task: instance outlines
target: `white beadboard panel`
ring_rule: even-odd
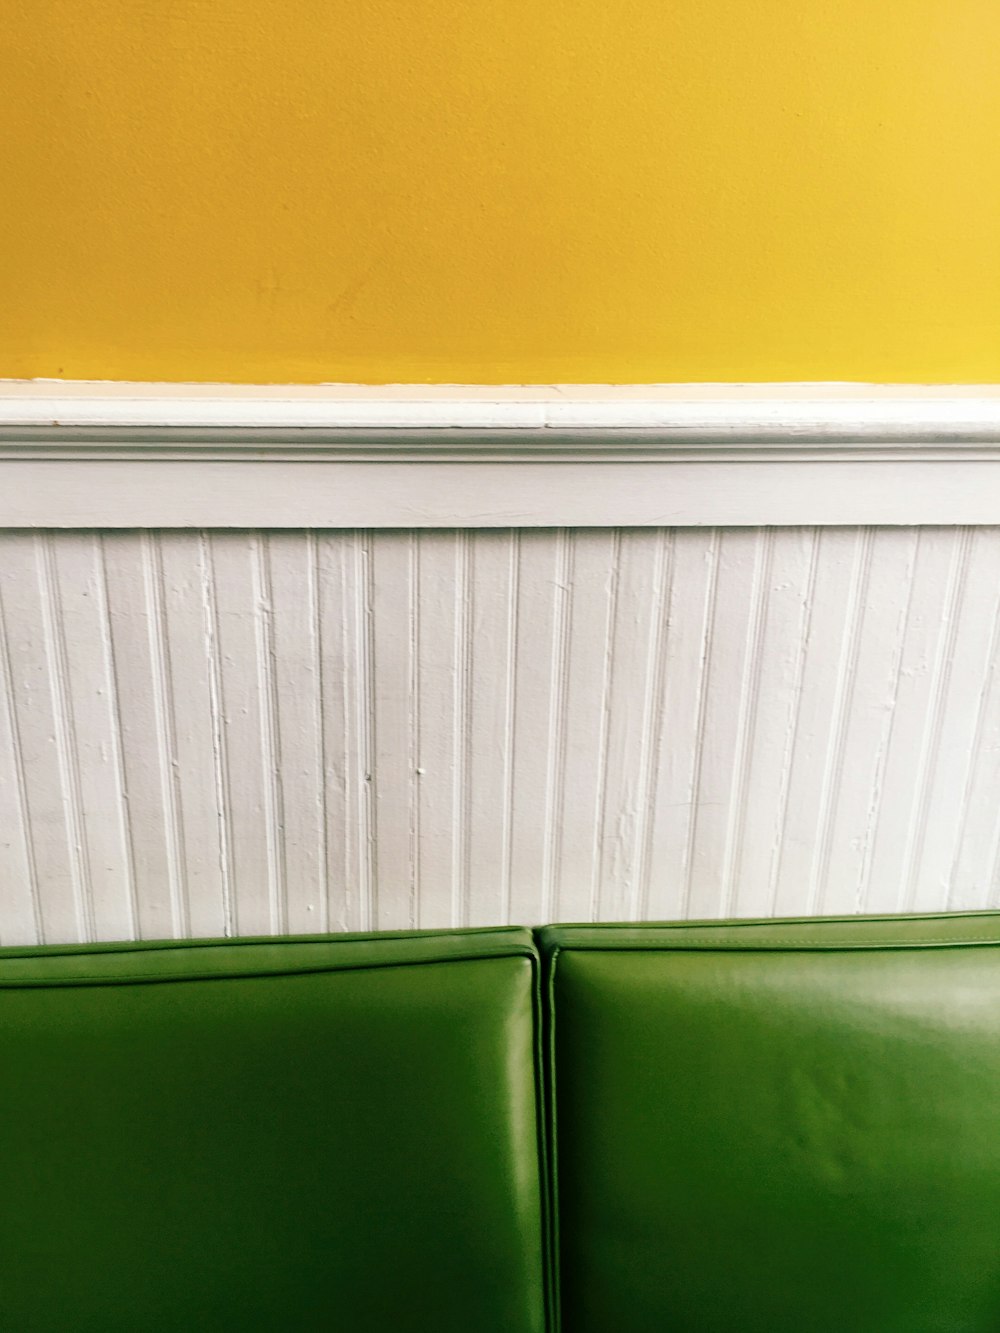
[[[733,798],[744,784],[740,783],[741,754],[756,663],[747,651],[757,617],[763,557],[770,544],[770,534],[752,530],[721,532],[714,559],[711,617],[707,625],[708,637],[697,694],[697,726],[693,744],[694,762],[687,849],[683,915],[698,918],[725,915],[733,824],[731,816],[738,812]]]
[[[517,600],[522,532],[501,530],[477,534],[471,544],[471,576],[469,584],[468,665],[463,725],[465,739],[464,792],[465,849],[463,923],[477,927],[510,919],[511,841],[513,802],[513,737],[515,670],[518,646],[524,653],[526,645],[518,640]]]
[[[669,535],[671,550],[670,575],[664,619],[665,637],[660,665],[660,681],[655,714],[653,787],[648,818],[641,909],[643,917],[672,919],[685,912],[695,808],[694,794],[699,778],[699,759],[704,721],[705,679],[710,656],[718,575],[719,534],[711,530],[706,533],[676,532]]]
[[[554,690],[553,668],[558,655],[558,626],[562,592],[558,585],[562,555],[561,544],[544,531],[530,530],[518,535],[516,595],[513,607],[515,629],[510,706],[509,818],[507,864],[507,911],[512,919],[538,911],[551,897],[548,885],[551,858],[547,851],[552,821],[553,725],[558,710],[558,697]],[[523,651],[523,643],[537,644],[537,657]],[[538,763],[538,750],[544,749],[547,762]]]
[[[285,884],[280,816],[280,783],[276,721],[273,699],[273,658],[269,652],[270,612],[266,582],[266,534],[212,534],[207,541],[206,568],[210,614],[209,638],[217,686],[216,702],[222,790],[230,866],[232,926],[235,933],[246,935],[281,933]]]
[[[375,896],[373,926],[381,930],[414,928],[416,923],[415,878],[415,812],[416,744],[419,733],[418,698],[415,687],[416,645],[420,611],[416,601],[416,536],[408,531],[391,531],[371,546],[365,595],[365,618],[370,649],[373,743],[371,779],[374,801]]]
[[[761,534],[757,583],[748,632],[747,650],[750,669],[744,672],[740,704],[744,718],[730,809],[731,832],[724,887],[727,913],[745,916],[766,916],[771,914],[778,855],[789,794],[790,756],[794,740],[813,593],[817,546],[815,531],[790,529],[777,540],[774,533]]]
[[[39,867],[33,824],[29,774],[31,745],[30,734],[25,736],[23,711],[29,702],[25,696],[32,679],[31,663],[11,641],[6,623],[9,618],[19,628],[26,611],[19,603],[28,584],[25,546],[31,540],[23,538],[6,553],[9,557],[0,571],[0,687],[4,696],[0,702],[0,880],[3,910],[0,932],[1,944],[29,944],[44,938],[47,932],[40,912],[39,873],[47,869],[44,859]]]
[[[998,888],[994,878],[953,885],[956,851],[968,805],[981,801],[981,794],[970,789],[978,735],[982,728],[984,705],[988,707],[996,644],[996,595],[1000,573],[993,548],[976,529],[957,536],[951,548],[946,599],[942,610],[943,630],[932,669],[934,677],[933,700],[923,727],[920,773],[912,832],[908,845],[901,907],[920,911],[943,898],[949,907],[991,905]]]
[[[92,916],[86,896],[79,783],[72,773],[63,671],[53,644],[51,553],[45,534],[14,534],[4,537],[1,581],[5,668],[11,678],[8,699],[11,735],[14,753],[7,778],[19,788],[14,808],[23,822],[8,832],[13,845],[22,840],[33,876],[34,926],[39,942],[78,942],[91,938]],[[19,937],[23,943],[25,928],[21,885],[3,885],[4,907],[10,902],[11,916],[0,921],[0,938]]]
[[[1000,531],[993,527],[796,528],[37,531],[0,533],[0,944],[596,920],[972,908],[1000,905]]]
[[[92,534],[75,533],[56,540],[46,535],[41,540],[51,611],[53,641],[58,645],[57,662],[63,676],[62,688],[75,790],[72,796],[79,808],[81,850],[87,894],[92,915],[87,934],[100,939],[129,934],[138,927],[136,879],[123,758],[116,716],[118,700],[112,657],[109,607],[102,548]],[[164,737],[160,739],[153,753],[165,753]]]
[[[275,848],[280,860],[279,916],[283,933],[310,933],[321,929],[325,906],[323,891],[326,859],[321,712],[321,669],[318,638],[316,555],[314,534],[267,533],[259,545],[265,678],[267,685],[267,724],[274,738],[269,756],[274,766],[273,794],[277,829]]]
[[[661,534],[652,544],[641,531],[627,530],[620,534],[616,552],[603,705],[602,780],[598,803],[597,844],[593,876],[592,912],[599,918],[613,919],[633,917],[640,878],[646,814],[648,809],[654,685],[657,658],[664,621],[664,546]]]
[[[552,891],[549,915],[556,920],[589,920],[595,911],[599,886],[597,872],[608,726],[607,692],[610,675],[610,649],[616,602],[622,533],[612,530],[586,530],[564,535],[566,546],[566,607],[560,651],[561,667],[557,683],[561,721],[553,811]]]
[[[187,929],[177,820],[180,775],[175,768],[169,684],[165,668],[167,649],[164,626],[162,585],[154,535],[113,532],[100,536],[117,716],[117,747],[121,755],[123,784],[127,813],[135,905],[135,932],[139,938],[169,937]],[[51,536],[45,539],[56,547],[63,539]]]
[[[163,676],[159,687],[165,725],[172,744],[169,775],[173,846],[180,886],[180,907],[186,931],[193,937],[218,937],[231,928],[230,881],[218,731],[217,688],[208,590],[206,540],[198,533],[168,532],[151,534],[150,563],[157,588]]]
[[[461,910],[464,872],[463,839],[463,707],[467,635],[468,539],[463,532],[416,534],[413,548],[414,588],[414,619],[411,644],[413,707],[412,734],[414,767],[412,887],[418,928],[457,918]]]
[[[326,865],[325,900],[325,928],[332,930],[375,930],[376,870],[373,806],[373,697],[369,597],[370,540],[361,532],[316,535],[316,614],[318,649],[317,678],[320,689],[320,726],[322,735]]]

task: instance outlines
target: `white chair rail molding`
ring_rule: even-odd
[[[840,524],[980,524],[1000,521],[1000,387],[824,384],[553,386],[248,386],[39,381],[0,382],[0,525],[11,527],[183,527],[360,528],[835,525]]]

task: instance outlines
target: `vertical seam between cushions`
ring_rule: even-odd
[[[557,1101],[555,1050],[556,1013],[555,1000],[555,976],[559,950],[557,946],[551,952],[540,950],[539,955],[545,973],[544,988],[545,1001],[543,1030],[545,1074],[544,1101],[548,1134],[548,1157],[547,1168],[551,1215],[547,1238],[550,1261],[553,1333],[558,1333],[562,1326],[561,1295],[562,1275],[559,1218],[558,1146],[556,1105]]]

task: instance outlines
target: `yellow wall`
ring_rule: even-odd
[[[215,380],[639,381],[832,379],[1000,381],[1000,4],[991,0],[6,0],[0,37],[0,375]]]

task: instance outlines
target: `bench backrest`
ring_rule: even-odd
[[[1000,1326],[1000,919],[979,914],[944,918],[551,928],[541,934],[549,964],[563,1324],[572,1333],[757,1333],[994,1333]]]
[[[216,1333],[400,1330],[415,1333],[541,1333],[546,1324],[539,1155],[537,953],[527,930],[0,951],[0,1328],[16,1333]]]

